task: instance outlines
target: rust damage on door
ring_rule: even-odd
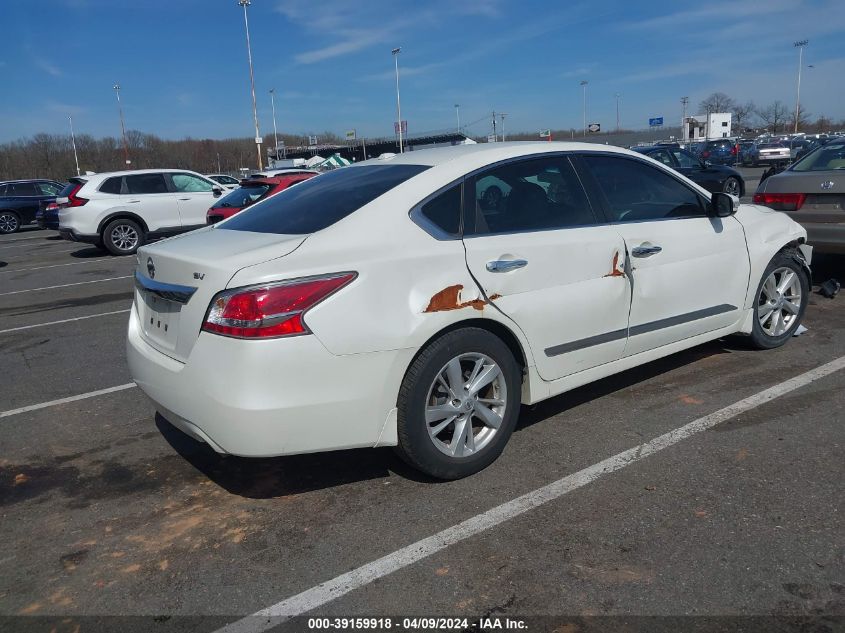
[[[470,307],[477,310],[483,310],[487,302],[481,297],[462,302],[460,300],[460,294],[465,286],[458,284],[443,289],[432,296],[424,313],[430,313],[444,311],[456,310]],[[490,302],[501,297],[501,295],[494,294],[489,297]]]
[[[625,277],[624,262],[620,265],[619,258],[620,260],[620,255],[619,251],[615,251],[612,262],[612,267],[611,272],[602,277]]]

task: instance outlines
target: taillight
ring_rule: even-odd
[[[58,210],[59,206],[56,202],[52,202],[47,204],[45,210],[48,211],[53,211]]]
[[[805,202],[807,195],[803,193],[756,193],[753,198],[753,203],[764,205],[776,210],[789,211],[799,210]]]
[[[353,280],[357,274],[350,272],[316,277],[312,277],[252,287],[224,291],[216,295],[212,300],[202,327],[204,331],[237,338],[272,338],[311,333],[302,318],[305,312]]]
[[[732,146],[731,150],[731,154],[735,156],[738,152],[738,146]]]
[[[75,196],[83,186],[83,184],[78,184],[70,191],[67,197],[69,202],[64,206],[69,207],[79,207],[85,205],[88,201],[88,199]]]
[[[709,151],[705,151],[701,153],[702,158],[707,158],[710,156],[710,152]]]

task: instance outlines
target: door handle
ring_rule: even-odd
[[[495,260],[487,262],[486,268],[489,272],[498,273],[507,272],[525,267],[528,263],[527,260],[521,259],[517,259],[515,260]]]
[[[188,201],[192,199],[190,198],[180,198],[177,200],[182,201]]]
[[[632,256],[642,258],[649,257],[659,253],[663,250],[660,246],[643,244],[632,249]]]
[[[131,204],[134,203],[139,203],[142,201],[140,200],[130,200],[126,202]]]

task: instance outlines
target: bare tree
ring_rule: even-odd
[[[768,130],[774,134],[778,133],[781,127],[786,123],[788,114],[787,108],[782,102],[778,100],[766,107],[757,109],[756,113],[765,124]]]
[[[733,118],[735,127],[738,133],[741,134],[744,128],[749,126],[756,111],[756,107],[753,101],[749,101],[744,104],[736,104],[733,109]]]
[[[736,104],[734,100],[726,94],[719,92],[715,92],[700,102],[699,107],[702,112],[710,113],[719,112],[730,112],[734,110]]]

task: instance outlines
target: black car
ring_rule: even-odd
[[[21,180],[0,182],[0,234],[7,234],[17,232],[21,226],[34,223],[36,219],[36,214],[40,208],[50,202],[54,202],[56,198],[64,188],[64,184],[54,181],[53,180]]]
[[[736,170],[728,166],[716,165],[704,162],[686,150],[656,146],[633,147],[636,152],[642,153],[664,164],[677,171],[711,192],[724,192],[740,197],[745,196],[745,183],[741,174]]]

